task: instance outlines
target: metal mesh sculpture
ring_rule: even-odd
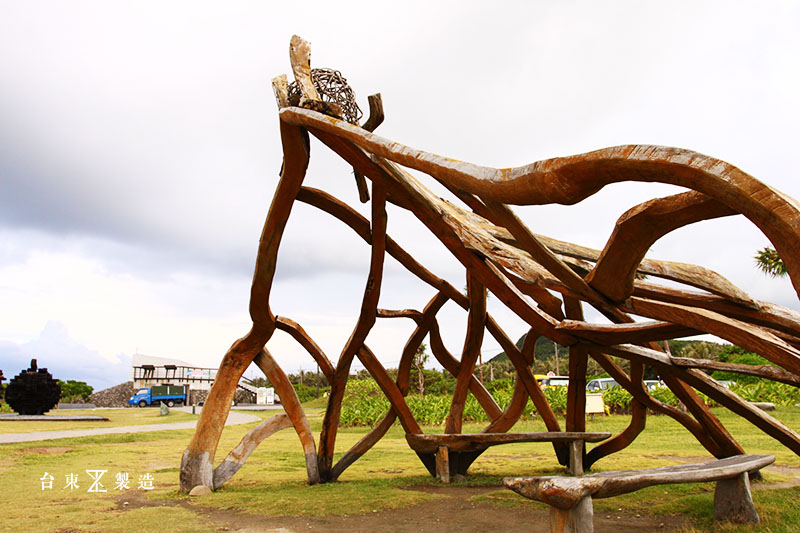
[[[21,415],[40,415],[50,410],[58,404],[61,394],[61,389],[59,384],[45,368],[37,368],[37,359],[32,359],[29,369],[21,371],[18,375],[11,379],[7,387],[5,400],[14,411]]]
[[[413,354],[428,334],[433,355],[457,380],[444,438],[464,454],[458,458],[462,472],[486,446],[513,438],[509,433],[530,397],[549,432],[585,432],[585,380],[588,357],[595,359],[633,398],[631,423],[623,432],[593,447],[583,458],[586,466],[629,445],[644,428],[648,409],[677,419],[714,457],[722,458],[743,453],[742,448],[700,398],[698,391],[743,417],[799,455],[800,435],[719,384],[700,369],[720,369],[763,377],[796,385],[800,384],[800,313],[752,298],[718,274],[699,266],[647,259],[644,254],[657,239],[674,230],[699,221],[742,214],[767,236],[783,259],[795,289],[800,294],[800,204],[726,162],[683,149],[630,144],[508,169],[494,169],[449,159],[395,143],[371,133],[384,117],[379,95],[370,96],[370,117],[363,127],[325,115],[311,75],[308,43],[294,36],[290,48],[292,68],[300,93],[299,106],[291,105],[285,75],[272,80],[279,108],[284,163],[259,246],[250,299],[251,331],[233,344],[224,358],[181,467],[181,490],[201,485],[217,488],[233,475],[260,442],[276,431],[293,425],[304,449],[309,483],[332,481],[375,444],[398,418],[410,444],[432,471],[432,447],[405,402]],[[313,205],[347,225],[371,246],[371,259],[360,313],[350,337],[334,365],[297,322],[273,314],[269,304],[278,248],[294,202]],[[576,204],[608,184],[623,181],[660,182],[683,186],[688,192],[644,202],[622,215],[602,252],[533,234],[507,205]],[[257,427],[214,469],[216,449],[238,380],[250,363],[255,361],[278,391],[286,411]],[[290,334],[317,362],[332,387],[317,446],[292,385],[264,345],[277,328]],[[334,465],[333,458],[341,404],[351,363],[356,356],[373,376],[392,405],[386,416]],[[386,202],[412,212],[467,270],[467,295],[432,273],[387,235]],[[309,157],[310,133],[354,167],[362,201],[369,199],[364,175],[372,181],[371,221],[324,191],[302,186]],[[533,346],[540,335],[570,348],[566,428],[562,428],[531,372]],[[764,356],[777,366],[761,367],[673,357],[656,342],[704,333],[713,334]],[[421,310],[386,310],[377,308],[386,253],[438,292]],[[503,411],[472,373],[486,331],[500,344],[516,368],[517,378],[513,401]],[[403,351],[396,381],[392,379],[364,341],[378,318],[411,318],[417,324]],[[436,313],[449,300],[468,311],[467,333],[460,361],[446,350],[439,334]],[[519,350],[486,310],[487,289],[531,327],[526,344]],[[479,401],[491,421],[482,435],[462,435],[462,412],[468,391]],[[653,367],[688,410],[679,410],[652,397],[643,385],[645,364]],[[403,166],[425,173],[450,190],[467,208],[437,198]],[[612,324],[585,322],[582,305],[598,309]],[[650,281],[661,277],[701,291],[670,288]],[[568,463],[564,444],[553,439],[559,462]],[[624,371],[610,356],[630,360],[630,373]]]

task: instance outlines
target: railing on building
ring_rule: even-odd
[[[133,377],[134,381],[140,380],[157,382],[164,381],[199,382],[212,382],[216,379],[217,369],[168,365],[159,366],[151,365],[142,365],[133,367]]]

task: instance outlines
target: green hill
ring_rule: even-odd
[[[670,340],[669,343],[672,354],[676,356],[711,359],[717,359],[718,355],[725,345],[709,341],[687,340]],[[569,352],[569,348],[556,344],[545,337],[539,337],[536,343],[535,352],[535,360],[540,361],[547,361],[554,357],[555,353],[555,346],[557,346],[559,358],[568,358]],[[508,361],[508,357],[505,352],[501,352],[485,362],[498,362]],[[521,349],[527,334],[521,336],[516,343],[516,346]]]
[[[553,342],[545,337],[538,337],[535,349],[535,360],[540,361],[545,361],[555,357],[555,347],[557,346],[559,357],[567,357],[569,352],[568,348],[563,346],[557,345]],[[505,352],[500,352],[486,362],[501,362],[510,360]],[[515,344],[520,350],[528,333],[521,336]]]

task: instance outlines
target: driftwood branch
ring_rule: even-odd
[[[214,470],[213,475],[213,487],[215,490],[220,487],[232,477],[243,465],[248,458],[261,442],[276,432],[294,426],[291,419],[286,413],[280,413],[263,422],[244,436],[240,442]]]
[[[701,392],[741,416],[800,456],[800,435],[711,379],[703,370],[731,371],[800,386],[800,312],[752,298],[722,276],[704,267],[644,257],[648,249],[661,237],[687,225],[740,213],[764,233],[781,256],[796,292],[800,292],[800,204],[724,161],[683,149],[641,145],[620,146],[503,169],[484,167],[411,148],[372,133],[385,118],[380,94],[369,96],[370,114],[363,127],[341,120],[342,111],[310,66],[310,44],[295,35],[290,42],[291,86],[284,75],[273,79],[272,86],[278,109],[283,161],[280,177],[258,244],[249,305],[252,328],[232,345],[223,358],[194,435],[182,459],[180,477],[183,492],[200,485],[216,488],[230,478],[264,438],[292,423],[305,454],[309,482],[332,481],[380,440],[397,418],[427,469],[444,480],[463,473],[488,445],[529,438],[507,433],[520,417],[530,397],[541,416],[560,463],[576,472],[629,445],[645,429],[648,408],[673,417],[716,457],[742,456],[743,450],[699,396]],[[334,364],[297,321],[273,315],[270,301],[279,248],[293,204],[299,200],[341,220],[370,247],[369,268],[356,324]],[[576,204],[609,184],[626,181],[657,182],[685,187],[689,191],[635,205],[620,217],[602,251],[533,233],[508,205]],[[251,361],[262,368],[282,398],[286,412],[254,429],[215,470],[211,466],[238,381]],[[583,440],[568,438],[585,430],[585,383],[588,357],[594,359],[634,397],[629,427],[585,452]],[[457,379],[443,436],[423,435],[407,404],[413,358],[427,335],[433,355]],[[276,327],[292,336],[319,366],[331,386],[318,447],[291,383],[265,347]],[[359,357],[392,405],[385,417],[333,466],[334,450],[344,392],[354,357]],[[387,202],[414,215],[464,268],[468,282],[467,295],[435,274],[387,235]],[[309,163],[309,134],[316,137],[354,169],[360,202],[371,202],[369,219],[326,192],[301,186]],[[570,349],[566,433],[531,371],[535,341],[542,336]],[[673,357],[655,342],[699,334],[713,334],[757,353],[779,366],[735,364]],[[473,372],[485,331],[495,338],[512,362],[517,378],[510,404],[503,411]],[[386,254],[436,292],[423,309],[379,309]],[[417,326],[404,345],[395,381],[364,343],[378,318],[411,318]],[[436,314],[450,300],[467,312],[468,324],[460,361],[450,354],[442,341]],[[530,328],[521,350],[486,310],[486,291]],[[464,402],[471,391],[491,420],[480,436],[461,435]],[[652,367],[686,407],[684,411],[655,400],[643,385],[645,364]],[[456,204],[441,199],[407,168],[426,174],[456,196]],[[582,313],[584,303],[596,308],[611,324],[589,323]],[[744,493],[738,480],[718,489],[717,500]],[[676,289],[636,278],[641,274],[682,284]],[[631,362],[629,375],[610,356],[624,357]],[[343,90],[354,104],[353,91],[337,71]]]

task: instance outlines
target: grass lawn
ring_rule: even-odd
[[[182,422],[196,420],[197,416],[172,409],[168,416],[160,416],[159,408],[129,408],[125,409],[104,409],[90,410],[76,409],[60,410],[56,409],[49,411],[46,415],[89,415],[102,416],[109,419],[108,421],[62,421],[58,420],[40,421],[0,421],[0,433],[18,433],[80,429],[87,429],[111,427]]]
[[[3,510],[0,531],[78,531],[83,532],[216,531],[233,515],[288,516],[332,516],[376,512],[434,501],[440,497],[433,491],[407,490],[414,485],[437,485],[405,442],[402,429],[396,424],[384,439],[343,474],[339,483],[315,486],[306,486],[303,453],[293,429],[283,430],[262,443],[245,465],[220,491],[202,498],[190,498],[177,492],[179,461],[194,430],[157,431],[152,433],[111,435],[0,445],[0,500]],[[763,524],[758,528],[716,524],[712,522],[713,483],[661,486],[595,502],[595,514],[612,513],[669,515],[678,514],[687,517],[693,525],[688,531],[800,531],[800,472],[800,458],[737,416],[720,409],[715,412],[748,453],[774,453],[778,467],[764,471],[766,483],[757,485],[753,495]],[[490,448],[474,464],[464,485],[490,487],[469,498],[477,504],[489,504],[496,508],[545,507],[499,487],[503,476],[561,473],[549,444],[521,443]],[[628,448],[595,464],[595,471],[650,467],[709,459],[707,452],[680,426],[665,416],[650,416],[644,433]],[[142,424],[192,419],[191,415],[174,412],[170,417],[158,417],[156,409],[102,410],[114,425]],[[225,427],[217,456],[218,463],[256,423]],[[587,421],[587,430],[617,433],[628,424],[628,416],[609,416]],[[364,434],[364,428],[340,428],[337,449],[342,454]],[[790,427],[800,427],[800,408],[780,408],[774,415]],[[108,470],[100,480],[107,493],[88,493],[92,481],[85,470]],[[306,409],[317,438],[320,430],[322,409]],[[131,489],[115,490],[116,473],[128,473]],[[513,431],[543,431],[540,421],[519,423]],[[153,477],[153,490],[138,489],[140,475]],[[78,489],[65,488],[67,474],[78,474]],[[54,477],[53,489],[43,490],[41,479],[46,472]],[[464,432],[479,431],[482,427],[466,425]],[[275,412],[252,412],[265,419]],[[58,429],[72,428],[60,423]],[[436,433],[440,428],[425,428]]]

